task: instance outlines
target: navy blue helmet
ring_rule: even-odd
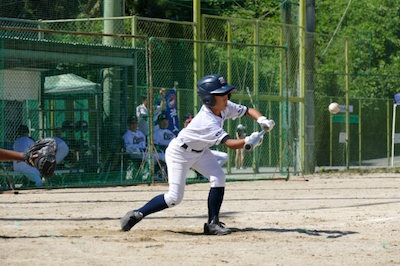
[[[231,85],[227,84],[224,77],[218,74],[211,74],[213,75],[208,75],[202,78],[197,84],[197,92],[203,104],[209,107],[214,106],[216,102],[213,95],[223,95],[230,94],[231,91],[236,91],[236,87]]]

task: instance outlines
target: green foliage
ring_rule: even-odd
[[[392,97],[397,91],[400,75],[400,42],[400,10],[398,6],[398,0],[374,0],[352,1],[345,14],[349,0],[317,0],[316,5],[316,32],[332,36],[337,28],[336,34],[342,36],[348,36],[350,41],[349,61],[352,80],[350,89],[352,96],[365,97]],[[6,17],[37,20],[62,19],[69,19],[87,17],[102,17],[103,5],[103,0],[2,0],[0,4],[0,17]],[[201,13],[252,20],[297,24],[296,17],[298,13],[298,1],[290,1],[276,0],[272,1],[250,0],[201,0]],[[133,15],[178,20],[193,21],[193,0],[125,0],[125,12],[126,16]],[[342,80],[345,44],[342,40],[318,37],[316,41],[317,53],[316,51],[317,72],[330,73],[338,76],[329,80]],[[252,24],[237,23],[232,26],[235,42],[252,43],[254,38]],[[260,44],[274,44],[279,39],[268,31],[275,31],[267,26],[260,33]],[[214,34],[210,39],[220,40],[226,38],[226,29],[216,28]],[[91,23],[93,33],[101,30],[102,23]],[[343,90],[342,84],[326,84],[321,87],[338,87]],[[83,30],[76,26],[76,31]],[[295,39],[297,34],[293,33]]]
[[[400,23],[400,13],[397,0],[366,0],[352,2],[336,34],[350,37],[350,71],[353,75],[353,79],[350,88],[352,96],[367,97],[392,97],[398,90],[397,85],[400,79],[399,71],[400,67],[400,49],[399,44],[400,30],[398,26]],[[320,32],[332,35],[336,28],[348,4],[348,0],[338,0],[334,2],[327,0],[319,0],[316,13],[317,23],[316,32]]]

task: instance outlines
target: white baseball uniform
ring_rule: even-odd
[[[144,159],[142,158],[146,157],[148,161],[148,154],[146,151],[147,147],[146,142],[146,138],[143,133],[139,130],[135,132],[131,131],[132,130],[127,130],[125,134],[123,135],[122,139],[123,139],[126,152],[130,154],[131,158],[136,159]],[[165,156],[162,152],[162,154],[158,153],[158,158],[155,155],[153,159],[154,163],[156,163],[158,159],[159,158],[164,161],[165,161]]]
[[[160,128],[154,131],[154,143],[157,145],[163,146],[167,147],[172,140],[174,137],[175,139],[175,135],[171,130],[167,129],[162,129]]]
[[[175,137],[175,135],[172,131],[168,129],[164,129],[158,128],[158,129],[154,131],[154,144],[159,145],[161,149],[165,149],[169,144]],[[161,160],[165,162],[165,153],[163,152],[159,152],[158,155]]]
[[[216,158],[218,162],[221,167],[228,161],[229,157],[229,155],[227,153],[218,151],[216,150],[211,150],[211,152]]]
[[[146,138],[144,134],[139,130],[135,132],[131,131],[132,130],[127,130],[125,134],[123,135],[122,139],[123,139],[126,152],[130,153],[132,158],[140,159],[143,158],[143,153],[146,149]]]
[[[35,182],[36,186],[38,187],[43,185],[43,181],[42,181],[40,172],[34,167],[29,165],[25,162],[13,161],[13,167],[15,172],[18,172],[22,173],[32,181]],[[14,142],[13,146],[13,150],[19,152],[24,152],[34,144],[34,140],[29,137],[25,136],[19,138]]]
[[[228,101],[226,110],[221,112],[221,117],[217,116],[207,107],[203,105],[198,113],[189,124],[188,126],[180,131],[177,137],[173,139],[166,150],[166,160],[168,172],[169,191],[164,195],[164,199],[169,208],[180,203],[183,198],[187,173],[191,167],[210,180],[211,187],[225,187],[225,174],[222,169],[213,153],[211,152],[210,147],[224,142],[229,136],[227,132],[223,129],[223,124],[226,119],[235,119],[246,114],[247,107]]]

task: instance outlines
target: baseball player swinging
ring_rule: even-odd
[[[177,205],[182,201],[184,193],[186,175],[191,167],[210,180],[211,186],[208,198],[208,221],[204,225],[204,235],[225,235],[232,231],[224,226],[219,220],[219,213],[223,200],[225,188],[225,174],[209,148],[214,145],[223,144],[234,150],[243,148],[246,142],[253,140],[259,135],[257,131],[244,139],[232,139],[223,128],[223,124],[226,119],[234,119],[246,115],[257,121],[266,132],[270,131],[275,125],[274,121],[266,118],[258,110],[230,102],[231,93],[236,91],[235,87],[227,84],[223,76],[216,74],[204,76],[197,84],[197,92],[203,104],[199,112],[187,127],[181,130],[176,138],[171,141],[166,151],[166,160],[168,172],[169,189],[167,193],[156,196],[140,208],[127,212],[125,216],[121,218],[120,223],[122,231],[128,231],[136,224],[148,215]],[[262,140],[261,136],[255,146],[261,145]]]

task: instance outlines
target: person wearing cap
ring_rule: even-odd
[[[122,137],[124,144],[125,149],[127,153],[129,153],[132,158],[135,159],[142,159],[146,150],[146,136],[139,130],[138,129],[138,120],[135,116],[131,116],[133,117],[128,118],[127,123],[128,129]]]
[[[158,146],[160,150],[164,152],[167,147],[171,141],[171,140],[175,138],[175,134],[170,130],[168,129],[169,123],[169,117],[164,113],[163,113],[158,117],[158,121],[159,127],[158,129],[154,131],[154,144]],[[165,161],[165,158],[162,160]]]
[[[245,151],[244,148],[239,148],[241,149],[236,149],[235,164],[235,168],[238,169],[243,169],[247,168],[244,166],[245,155]],[[241,124],[240,123],[237,127],[236,134],[236,138],[239,139],[245,139],[246,135],[246,131],[245,133],[246,127]],[[239,167],[239,163],[240,161],[240,166]],[[240,160],[239,159],[240,157]]]
[[[40,187],[44,184],[40,174],[39,170],[23,161],[14,161],[13,164],[14,171],[24,174],[27,177],[32,181],[35,182],[36,187]],[[29,136],[30,134],[29,128],[25,125],[20,125],[18,129],[18,137],[15,141],[13,145],[13,150],[17,152],[21,152],[23,153],[34,144],[34,140]]]
[[[171,142],[166,150],[166,162],[168,169],[168,192],[159,194],[140,207],[131,209],[120,220],[121,230],[128,231],[146,217],[154,213],[179,205],[183,201],[188,171],[192,168],[197,171],[209,180],[210,186],[207,203],[208,210],[207,214],[208,218],[203,228],[206,235],[225,235],[231,233],[231,229],[225,227],[224,223],[220,222],[219,217],[225,191],[226,175],[219,163],[211,151],[210,147],[221,144],[233,150],[245,147],[245,139],[233,139],[223,128],[224,121],[228,119],[234,120],[245,116],[258,122],[260,129],[268,132],[273,129],[275,122],[266,118],[257,109],[230,102],[231,93],[238,91],[236,87],[228,84],[223,76],[219,74],[211,74],[203,77],[197,83],[197,93],[202,103],[202,107],[186,128],[183,128]],[[263,139],[258,137],[260,132],[255,131],[246,140],[257,140],[256,147],[261,145]]]
[[[165,113],[161,113],[158,118],[158,122],[159,128],[154,131],[153,140],[154,138],[154,143],[157,147],[157,154],[154,155],[155,159],[158,158],[164,163],[165,163],[165,151],[171,141],[175,138],[175,134],[170,130],[168,129],[169,123],[169,118]],[[155,180],[158,181],[164,181],[163,172],[161,171],[157,171],[155,175]]]
[[[148,157],[146,137],[138,128],[138,120],[134,115],[127,120],[128,129],[122,137],[124,145],[125,151],[130,154],[132,159],[138,159],[142,160],[144,157],[148,162]],[[158,162],[158,158],[164,161],[166,156],[158,154],[160,156],[154,156],[153,160],[155,164]]]

